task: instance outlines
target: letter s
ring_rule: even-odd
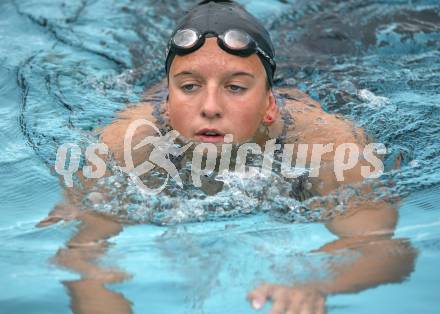
[[[383,174],[384,170],[384,165],[382,161],[374,155],[375,150],[377,154],[382,155],[387,154],[387,149],[383,143],[371,143],[366,145],[363,152],[364,159],[370,163],[375,169],[372,173],[370,170],[370,166],[361,166],[361,173],[364,178],[379,178]]]

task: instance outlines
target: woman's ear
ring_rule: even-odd
[[[272,90],[270,90],[268,96],[266,109],[265,114],[263,118],[263,123],[268,126],[272,125],[277,119],[279,114],[278,107],[276,102],[276,98]]]

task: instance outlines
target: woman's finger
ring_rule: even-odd
[[[50,225],[58,223],[60,221],[64,220],[62,217],[58,216],[50,216],[46,218],[37,223],[35,226],[39,228],[46,227]]]
[[[315,310],[316,314],[324,314],[325,312],[325,299],[326,298],[322,297],[318,299],[315,304]]]
[[[252,307],[255,309],[261,309],[264,305],[267,299],[270,298],[273,288],[271,285],[267,284],[263,284],[253,290],[247,295],[247,299],[251,302]]]
[[[303,304],[305,300],[304,295],[304,294],[298,291],[291,291],[290,295],[289,293],[289,298],[290,302],[286,314],[299,314],[301,310]]]
[[[279,298],[281,299],[274,300],[272,304],[271,310],[270,310],[269,314],[284,314],[287,307],[287,299],[285,298]]]

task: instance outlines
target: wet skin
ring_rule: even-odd
[[[233,134],[235,142],[254,141],[262,145],[268,139],[279,135],[284,128],[282,114],[287,114],[294,120],[287,133],[287,143],[326,144],[356,143],[361,149],[370,141],[363,130],[355,127],[353,123],[341,117],[324,112],[319,104],[300,91],[293,89],[278,89],[274,91],[283,97],[286,102],[284,113],[278,111],[273,92],[266,88],[264,68],[256,55],[244,58],[228,54],[219,48],[212,39],[208,39],[204,46],[197,51],[184,57],[176,57],[171,68],[168,85],[169,99],[163,105],[163,111],[171,126],[187,138],[195,141],[221,143],[225,134]],[[361,198],[374,187],[360,185],[361,197],[352,197],[348,202],[345,213],[335,217],[325,226],[340,239],[315,250],[341,256],[345,250],[359,253],[359,257],[350,264],[331,264],[332,279],[289,286],[269,283],[257,287],[247,295],[254,308],[260,308],[267,301],[272,301],[271,313],[324,313],[326,296],[338,293],[353,293],[385,283],[401,282],[413,271],[416,252],[406,240],[392,238],[398,217],[397,203],[386,200],[369,200]],[[121,295],[108,291],[103,284],[124,280],[125,276],[117,271],[107,270],[98,267],[95,262],[98,257],[105,253],[106,239],[120,232],[121,226],[115,219],[88,211],[79,213],[80,205],[70,202],[74,197],[68,196],[64,205],[57,208],[40,225],[46,225],[61,219],[78,219],[81,223],[78,233],[57,256],[58,263],[82,274],[80,281],[66,283],[72,297],[72,309],[76,313],[127,313],[131,311],[128,301]],[[157,123],[152,114],[153,107],[148,101],[122,111],[113,123],[99,130],[100,138],[109,148],[115,160],[124,166],[123,147],[123,137],[131,122],[145,118]],[[319,177],[311,179],[312,186],[309,192],[315,195],[326,195],[345,185],[363,181],[360,167],[367,164],[361,159],[357,166],[344,173],[344,181],[338,181],[333,170],[334,151],[322,155],[322,165]],[[143,163],[148,153],[148,146],[132,152],[135,164]],[[133,139],[134,145],[151,133],[149,129],[139,128]],[[98,307],[89,296],[95,292],[102,298]],[[164,88],[163,83],[148,91],[145,98]],[[84,180],[84,191],[95,183],[91,180]],[[81,191],[70,192],[66,194],[82,195]],[[332,206],[317,202],[315,206]]]

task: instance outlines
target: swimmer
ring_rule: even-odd
[[[197,5],[180,20],[169,40],[165,68],[166,80],[145,93],[146,99],[164,88],[169,92],[161,107],[160,115],[155,114],[153,105],[147,101],[125,109],[113,123],[99,130],[101,140],[110,148],[113,158],[124,167],[124,136],[130,124],[138,119],[148,119],[162,129],[168,127],[179,132],[185,139],[195,142],[222,144],[226,134],[232,134],[234,143],[256,143],[263,147],[269,139],[282,138],[286,144],[321,144],[336,147],[346,143],[355,144],[361,152],[371,141],[365,132],[343,117],[325,112],[318,103],[299,90],[287,88],[276,88],[274,80],[276,68],[274,47],[268,32],[255,17],[233,1],[204,1]],[[285,285],[274,282],[262,284],[247,294],[252,308],[261,309],[267,301],[272,303],[270,313],[324,313],[327,296],[342,293],[354,293],[386,283],[400,282],[412,272],[416,253],[404,239],[392,238],[398,217],[395,204],[384,199],[380,200],[352,197],[347,203],[345,212],[329,221],[326,226],[338,239],[316,250],[335,255],[345,249],[358,252],[358,258],[349,263],[332,265],[333,277],[319,282]],[[72,308],[75,313],[95,313],[96,295],[104,301],[99,303],[104,313],[127,313],[131,311],[128,301],[118,294],[106,290],[104,284],[124,279],[124,275],[97,267],[94,261],[105,252],[106,239],[118,233],[122,228],[119,222],[103,214],[76,211],[80,197],[72,191],[67,191],[69,200],[76,200],[77,205],[67,204],[56,209],[41,225],[49,224],[62,219],[74,218],[82,222],[78,233],[58,255],[58,263],[82,273],[82,279],[68,285],[72,300]],[[310,195],[325,196],[348,185],[363,181],[362,167],[371,166],[365,159],[359,159],[355,166],[344,172],[344,180],[339,180],[335,170],[335,149],[322,152],[319,176],[310,179]],[[135,165],[142,163],[151,148],[147,146],[132,152]],[[133,140],[139,142],[151,135],[149,128],[139,128]],[[363,186],[364,193],[374,188]],[[307,156],[310,161],[312,152],[308,150]],[[300,153],[295,149],[294,156]]]

